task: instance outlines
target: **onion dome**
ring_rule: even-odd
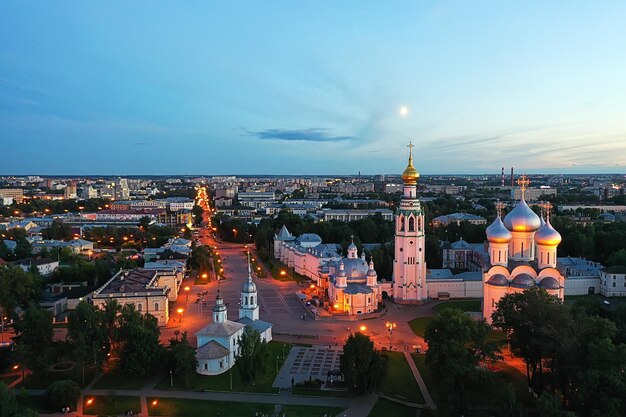
[[[487,239],[492,243],[507,243],[511,241],[512,237],[511,233],[505,226],[502,221],[499,215],[490,226],[486,230]]]
[[[411,185],[416,186],[420,175],[419,174],[413,165],[412,149],[411,151],[409,157],[408,164],[406,168],[402,173],[401,177],[405,185]],[[411,150],[413,145],[410,145]]]
[[[545,277],[539,282],[539,286],[544,289],[549,290],[555,290],[560,288],[560,284],[559,284],[558,280],[552,277]]]
[[[508,286],[509,282],[505,276],[501,274],[496,274],[492,276],[491,276],[489,280],[488,279],[487,284],[495,286]]]
[[[374,265],[373,260],[370,260],[368,272],[367,270],[367,276],[377,276],[377,274],[374,268]]]
[[[533,232],[540,228],[541,224],[541,221],[538,215],[528,206],[524,199],[521,199],[514,209],[507,214],[504,219],[504,224],[509,231],[522,232]]]
[[[247,293],[253,293],[257,291],[256,285],[250,280],[249,280],[245,282],[242,288],[242,292]]]
[[[339,264],[339,271],[337,275],[337,276],[342,277],[346,277],[347,275],[345,268],[344,262],[342,260]]]
[[[223,298],[222,298],[220,290],[218,288],[216,299],[216,303],[213,309],[213,312],[221,312],[226,311],[226,307],[223,302]]]
[[[529,288],[534,286],[535,284],[535,280],[530,275],[523,273],[518,275],[513,279],[513,280],[511,284],[512,286],[520,288]]]
[[[549,221],[542,226],[538,229],[534,236],[535,241],[538,245],[551,246],[557,246],[561,242],[562,238],[558,231],[555,230]]]

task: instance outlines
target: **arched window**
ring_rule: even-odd
[[[547,260],[546,264],[547,262],[549,265],[550,261],[550,254],[548,251],[547,256]]]
[[[254,303],[254,296],[250,296],[250,305],[253,305]]]
[[[159,310],[159,304],[160,303],[156,302],[154,304],[154,310],[157,311]]]
[[[415,231],[415,218],[413,217],[409,217],[408,231],[413,232],[411,231]]]
[[[404,217],[402,214],[399,219],[399,231],[404,231]]]
[[[137,310],[138,312],[142,312],[143,311],[143,307],[141,303],[138,303],[137,306]]]
[[[523,258],[524,254],[524,242],[521,242],[521,255]]]
[[[421,230],[422,229],[421,218],[422,217],[418,217],[418,230]]]

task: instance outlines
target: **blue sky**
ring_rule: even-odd
[[[226,2],[4,1],[0,7],[0,174],[315,174],[394,173],[404,169],[409,139],[415,143],[415,165],[421,173],[498,173],[501,167],[515,166],[517,172],[626,172],[626,1],[548,1],[230,1]],[[400,116],[400,107],[406,106],[409,114]]]

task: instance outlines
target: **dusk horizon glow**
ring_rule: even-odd
[[[400,173],[406,163],[408,141],[414,142],[415,167],[422,174],[499,174],[501,167],[520,173],[626,173],[626,56],[624,52],[626,4],[615,1],[600,4],[564,1],[527,3],[489,2],[303,2],[245,2],[241,3],[94,2],[10,2],[0,5],[0,49],[0,144],[3,150],[0,175],[357,175]]]

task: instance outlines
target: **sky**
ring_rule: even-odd
[[[501,167],[527,173],[626,173],[626,1],[274,1],[62,1],[0,1],[0,174],[81,175],[169,175],[273,174],[308,175],[400,173],[405,167],[409,141],[414,142],[414,164],[422,174],[500,173]]]

